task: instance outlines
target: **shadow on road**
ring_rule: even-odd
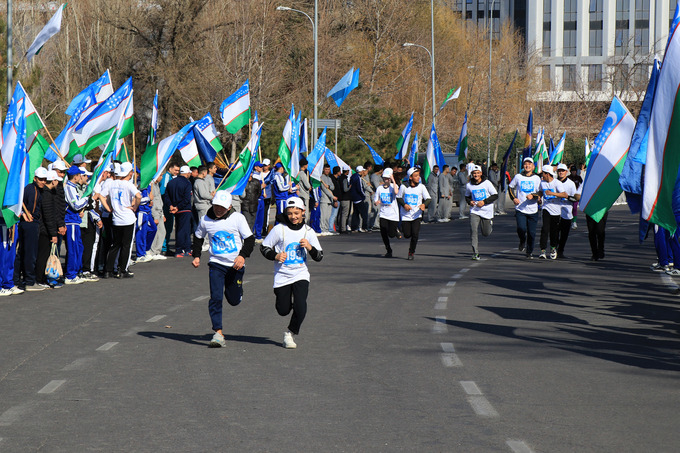
[[[207,347],[212,336],[212,334],[208,334],[198,335],[175,333],[164,331],[147,331],[143,332],[138,332],[138,335],[151,339],[164,339],[182,342],[189,344]],[[266,344],[280,346],[281,342],[276,342],[268,338],[262,337],[238,335],[224,335],[226,342],[237,342],[255,344]]]

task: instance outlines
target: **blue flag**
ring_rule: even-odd
[[[332,97],[339,108],[341,105],[352,90],[358,87],[360,70],[352,68],[352,69],[346,73],[334,87],[328,92],[327,97]]]
[[[533,127],[533,112],[530,108],[530,113],[528,118],[527,125],[525,140],[524,148],[523,149],[522,160],[528,157],[533,157],[532,149]]]
[[[378,165],[382,165],[384,164],[384,160],[379,155],[361,136],[358,136],[363,143],[367,146],[370,151],[373,158],[375,164]]]
[[[324,157],[326,149],[326,127],[318,139],[312,151],[308,156],[310,181],[313,187],[316,188],[320,186],[320,179],[322,174],[324,161]]]
[[[18,221],[19,215],[22,209],[22,202],[24,187],[29,183],[32,178],[28,170],[29,167],[28,162],[29,158],[26,146],[26,132],[25,109],[26,94],[23,89],[20,83],[17,83],[8,112],[13,112],[15,113],[13,126],[16,132],[16,139],[12,155],[11,167],[9,169],[2,205],[5,222],[9,227]],[[14,213],[15,219],[11,218],[12,214],[6,211],[7,208]]]
[[[333,168],[337,166],[339,167],[339,164],[337,160],[333,151],[326,147],[325,150],[325,158],[331,168],[331,171],[333,171]]]
[[[244,194],[246,186],[248,182],[254,167],[254,165],[258,159],[258,154],[257,150],[259,146],[261,135],[261,131],[262,127],[259,127],[256,132],[257,136],[256,144],[252,152],[250,161],[247,170],[243,176],[234,187],[231,192],[232,195],[241,196]],[[271,171],[270,174],[275,172]]]
[[[398,151],[396,157],[395,155],[395,160],[400,160],[404,159],[409,148],[409,142],[413,124],[414,114],[413,112],[396,145]]]
[[[415,167],[417,162],[418,156],[418,134],[419,133],[415,132],[414,139],[409,156],[409,163],[410,167]]]
[[[626,195],[626,199],[631,213],[640,213],[642,206],[642,180],[643,168],[646,162],[647,149],[647,145],[649,134],[649,121],[653,105],[653,101],[659,72],[659,61],[655,59],[652,72],[642,106],[637,121],[626,160],[619,178],[619,182]]]

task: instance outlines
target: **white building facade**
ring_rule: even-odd
[[[475,21],[483,27],[491,14],[495,33],[499,28],[500,21],[510,20],[519,28],[524,30],[527,54],[536,67],[537,90],[532,94],[538,100],[565,101],[599,100],[608,101],[614,93],[625,99],[639,100],[646,87],[655,54],[662,58],[677,0],[459,0],[454,2],[454,7],[464,18]]]

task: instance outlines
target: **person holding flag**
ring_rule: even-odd
[[[493,229],[493,224],[494,210],[493,203],[498,197],[497,191],[491,182],[483,176],[482,170],[481,166],[475,165],[472,169],[470,181],[466,186],[465,199],[470,208],[470,222],[471,244],[473,252],[472,260],[480,260],[478,245],[478,234],[480,227],[483,236],[486,237],[490,235]]]
[[[210,244],[209,273],[210,290],[209,313],[214,334],[208,346],[216,348],[227,346],[223,333],[223,321],[222,317],[223,295],[231,306],[236,306],[241,303],[243,295],[242,283],[245,270],[245,259],[249,257],[254,249],[255,239],[244,216],[233,209],[231,194],[225,191],[218,191],[212,201],[212,206],[200,220],[195,232],[192,247],[193,265],[195,269],[200,266],[203,243],[206,238]]]
[[[277,216],[284,213],[287,199],[293,196],[293,194],[296,190],[295,185],[291,180],[289,175],[285,173],[285,167],[279,162],[274,167],[274,177],[271,185],[272,187],[273,197],[276,203],[276,212]]]
[[[18,224],[17,233],[19,244],[14,272],[14,281],[19,287],[28,291],[38,291],[46,289],[45,285],[36,284],[36,267],[41,219],[41,203],[43,190],[47,182],[47,170],[41,166],[35,170],[33,182],[24,187],[22,205],[23,209]]]

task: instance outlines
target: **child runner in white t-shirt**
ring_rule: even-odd
[[[491,182],[482,178],[482,170],[480,166],[475,165],[472,169],[470,181],[466,186],[465,196],[467,204],[471,206],[470,211],[470,222],[471,242],[473,253],[472,260],[480,260],[478,245],[478,231],[481,227],[482,234],[485,238],[491,234],[493,227],[493,221],[494,214],[493,203],[498,197],[497,191]]]
[[[401,237],[398,229],[399,219],[399,206],[396,200],[399,188],[393,177],[393,170],[387,167],[382,174],[382,178],[383,184],[377,187],[375,192],[374,199],[375,204],[380,207],[380,231],[386,250],[385,257],[392,258],[392,250],[389,238]]]
[[[288,328],[284,334],[283,347],[289,349],[297,348],[292,335],[299,335],[300,327],[306,315],[310,276],[306,263],[308,254],[314,261],[322,261],[323,253],[315,231],[304,223],[305,204],[300,197],[292,197],[286,200],[284,215],[277,216],[278,223],[269,233],[261,245],[261,252],[267,259],[275,261],[274,274],[274,292],[276,296],[276,309],[280,316],[286,316],[292,311],[293,313]]]
[[[218,191],[212,201],[212,206],[205,215],[199,220],[199,224],[194,234],[194,239],[192,247],[193,267],[199,268],[203,243],[204,239],[208,239],[210,247],[209,273],[210,289],[209,313],[215,334],[210,342],[209,347],[222,347],[226,345],[222,330],[222,317],[223,293],[230,305],[235,306],[240,304],[243,294],[242,284],[245,267],[245,258],[248,258],[254,249],[255,239],[244,216],[232,209],[232,195],[225,191]]]
[[[410,238],[410,242],[408,256],[407,260],[413,260],[418,240],[421,222],[423,213],[428,207],[431,201],[431,198],[427,189],[420,181],[420,170],[415,167],[411,167],[407,172],[408,181],[400,187],[397,197],[397,201],[400,207],[400,212],[404,237]]]

